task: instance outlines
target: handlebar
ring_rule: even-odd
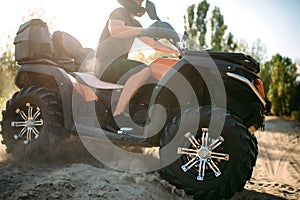
[[[144,29],[140,35],[140,37],[150,37],[156,39],[163,39],[163,38],[176,43],[180,41],[180,39],[178,35],[174,29],[170,24],[166,22],[156,21],[156,22],[152,24],[149,28],[145,29]]]

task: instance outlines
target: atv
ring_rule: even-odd
[[[14,40],[15,48],[15,57],[20,67],[15,78],[15,83],[19,89],[6,104],[6,108],[2,112],[2,142],[16,159],[45,159],[50,152],[73,135],[77,135],[91,154],[107,165],[118,170],[127,171],[121,167],[112,166],[111,157],[140,159],[147,166],[139,172],[159,171],[162,177],[196,199],[228,199],[243,188],[251,177],[258,153],[257,141],[254,134],[256,130],[264,127],[264,118],[270,109],[270,103],[265,96],[262,82],[258,75],[260,69],[259,64],[252,57],[239,53],[188,50],[186,44],[188,36],[179,37],[170,24],[160,21],[156,14],[154,5],[148,1],[148,15],[157,21],[141,35],[169,41],[180,53],[179,58],[160,57],[152,61],[162,66],[151,69],[153,76],[140,88],[132,99],[126,111],[128,115],[126,120],[118,122],[111,115],[124,85],[104,82],[94,75],[93,71],[96,61],[97,50],[83,48],[79,41],[69,34],[59,31],[50,34],[46,23],[39,19],[33,19],[21,25]],[[123,146],[144,147],[159,147],[160,162],[146,160],[145,155],[131,152]],[[109,144],[110,148],[102,149],[103,143]]]

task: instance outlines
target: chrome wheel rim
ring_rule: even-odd
[[[37,139],[40,135],[40,129],[44,124],[43,120],[41,116],[41,111],[39,107],[31,105],[30,103],[26,103],[24,107],[19,108],[15,109],[15,113],[21,117],[15,121],[11,121],[11,127],[16,128],[16,131],[15,131],[13,136],[15,140],[18,140],[23,139],[23,144],[27,144],[33,140]]]
[[[187,158],[188,162],[182,165],[181,167],[184,172],[186,172],[192,168],[196,170],[198,174],[196,178],[200,181],[203,181],[205,176],[206,170],[213,170],[215,177],[219,177],[222,173],[218,165],[222,160],[229,161],[229,154],[218,152],[218,147],[225,141],[221,136],[215,140],[209,137],[208,129],[203,127],[202,131],[202,135],[201,142],[199,141],[189,132],[185,134],[185,138],[187,138],[191,144],[190,148],[185,148],[179,147],[177,153],[183,155]]]

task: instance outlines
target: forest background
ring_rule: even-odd
[[[271,113],[278,116],[287,116],[300,121],[300,77],[297,72],[297,68],[300,64],[299,58],[294,60],[278,53],[272,56],[268,60],[266,54],[267,48],[259,38],[250,44],[244,39],[238,39],[234,37],[234,33],[230,32],[230,27],[225,24],[225,17],[218,6],[211,7],[209,1],[203,0],[197,4],[193,4],[187,7],[186,13],[184,17],[184,28],[189,34],[192,40],[197,42],[193,44],[195,48],[203,50],[210,49],[214,51],[227,52],[239,52],[250,55],[260,63],[261,70],[259,74],[264,84],[265,92],[268,98],[272,103],[272,108]],[[6,39],[7,44],[0,46],[0,108],[5,109],[5,103],[17,89],[14,83],[14,78],[19,66],[14,59],[14,54],[13,35],[8,35]],[[32,8],[23,18],[24,22],[32,18],[43,18],[44,14],[40,8]],[[141,51],[133,56],[134,58],[147,61],[161,55],[157,53],[145,56]],[[48,25],[51,30],[51,21]]]

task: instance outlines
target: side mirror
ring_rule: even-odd
[[[183,37],[182,36],[182,41],[186,41],[189,37],[189,33],[188,35],[187,31],[185,31]]]
[[[156,10],[155,4],[152,2],[148,0],[146,2],[146,9],[145,7],[147,14],[148,12],[148,16],[151,18],[149,19],[161,21],[158,16]]]

